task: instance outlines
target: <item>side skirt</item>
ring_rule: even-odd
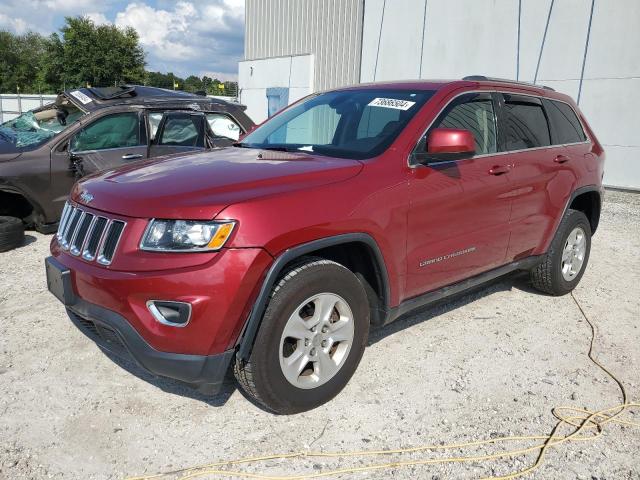
[[[399,305],[390,309],[384,322],[383,325],[389,324],[404,314],[416,309],[432,304],[445,298],[465,291],[488,282],[517,270],[527,270],[533,267],[541,260],[541,256],[531,256],[480,274],[470,278],[412,298],[404,301]]]

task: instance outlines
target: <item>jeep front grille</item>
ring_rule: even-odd
[[[67,202],[63,210],[57,234],[57,240],[63,250],[68,250],[71,255],[80,256],[85,260],[91,262],[95,260],[102,265],[109,265],[112,261],[126,224],[120,220],[110,219],[106,217],[88,212]]]

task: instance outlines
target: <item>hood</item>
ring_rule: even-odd
[[[0,162],[5,161],[11,160],[17,157],[21,154],[21,149],[18,148],[14,143],[6,141],[0,136]]]
[[[212,219],[226,207],[232,204],[258,197],[276,194],[297,189],[306,189],[341,181],[357,175],[362,168],[362,164],[355,160],[331,158],[305,153],[289,153],[231,147],[192,154],[158,158],[119,169],[100,173],[80,181],[72,191],[72,199],[79,203],[85,203],[79,199],[81,193],[88,192],[93,198],[88,206],[111,213],[140,218],[157,218]]]

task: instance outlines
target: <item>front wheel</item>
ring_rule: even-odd
[[[585,270],[589,258],[591,243],[591,229],[588,219],[581,211],[569,209],[565,215],[547,253],[543,258],[542,262],[531,270],[530,275],[533,286],[537,289],[556,296],[563,295],[573,290],[579,282]]]
[[[353,273],[345,267],[333,261],[312,258],[288,270],[273,290],[248,363],[237,361],[234,369],[237,379],[247,393],[265,407],[278,413],[289,414],[312,409],[328,401],[340,392],[348,382],[358,365],[363,353],[368,336],[369,322],[369,307],[364,287]]]

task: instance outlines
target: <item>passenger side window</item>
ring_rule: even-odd
[[[506,150],[519,150],[547,146],[551,145],[549,128],[545,114],[541,105],[532,103],[516,102],[511,102],[507,101],[504,108],[505,116],[505,124],[506,146]]]
[[[582,142],[586,140],[586,136],[579,120],[576,114],[570,105],[562,102],[548,100],[544,100],[544,102],[553,132],[553,139],[555,144],[565,144]]]
[[[128,147],[141,145],[140,132],[140,124],[137,112],[115,114],[100,118],[83,129],[72,138],[70,146],[72,151],[76,152]]]
[[[223,114],[214,113],[206,115],[207,121],[214,135],[220,137],[225,137],[234,140],[238,140],[241,133],[240,127],[230,118]]]
[[[157,140],[157,145],[171,146],[204,147],[204,126],[201,116],[186,114],[173,114],[167,116],[159,138]]]
[[[442,128],[463,129],[471,131],[474,137],[475,143],[476,154],[488,154],[497,152],[496,118],[493,107],[493,102],[490,100],[474,100],[454,105],[445,115],[441,120],[437,121],[433,128]]]

